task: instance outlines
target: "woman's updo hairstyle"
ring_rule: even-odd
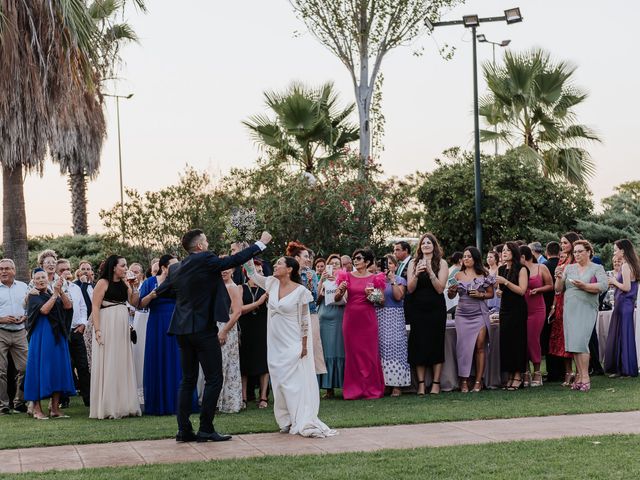
[[[286,248],[285,255],[291,257],[295,257],[300,256],[302,252],[309,249],[303,244],[297,241],[290,241]]]

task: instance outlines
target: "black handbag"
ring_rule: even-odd
[[[137,342],[137,333],[135,329],[131,326],[130,327],[130,339],[133,344],[136,344]]]

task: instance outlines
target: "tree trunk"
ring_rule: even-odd
[[[72,221],[73,235],[85,235],[88,233],[87,210],[86,187],[87,187],[86,176],[83,171],[79,173],[70,173],[68,181],[69,189],[71,193]]]
[[[11,169],[3,165],[3,231],[4,257],[13,259],[16,265],[16,279],[24,281],[28,281],[29,277],[28,260],[28,252],[26,218],[23,185],[23,169],[21,164]]]
[[[370,104],[369,63],[369,50],[368,46],[369,38],[367,32],[367,9],[360,6],[360,46],[359,50],[360,60],[360,72],[359,85],[356,86],[356,95],[360,124],[360,136],[359,140],[361,164],[359,175],[359,180],[364,180],[366,173],[366,166],[371,154],[371,141],[369,125],[370,123]]]

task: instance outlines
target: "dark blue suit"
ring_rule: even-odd
[[[191,411],[193,394],[196,387],[199,369],[198,365],[202,366],[205,379],[205,385],[200,417],[200,432],[213,433],[213,420],[223,380],[220,344],[217,337],[218,331],[216,322],[228,320],[230,301],[227,291],[221,276],[221,271],[236,267],[251,259],[261,251],[260,246],[254,245],[232,256],[221,258],[211,252],[193,253],[170,269],[167,280],[157,289],[157,295],[175,298],[176,302],[168,333],[176,336],[180,350],[182,371],[183,373],[179,391],[177,420],[180,432],[189,432],[193,429],[189,417]]]

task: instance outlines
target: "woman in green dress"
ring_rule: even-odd
[[[565,350],[574,354],[577,371],[577,375],[572,388],[585,392],[590,391],[589,362],[589,341],[598,316],[598,304],[599,294],[605,292],[608,288],[608,280],[603,267],[592,262],[593,248],[587,240],[579,240],[573,243],[573,253],[576,263],[568,265],[564,268],[559,267],[555,272],[556,278],[555,287],[557,292],[565,291],[564,301],[563,324],[565,336]]]

